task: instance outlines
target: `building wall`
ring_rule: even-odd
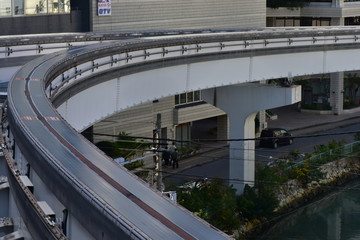
[[[331,26],[354,25],[360,25],[360,1],[352,1],[334,0],[331,2],[321,2],[313,1],[307,6],[302,8],[294,9],[290,9],[282,7],[277,9],[267,8],[266,14],[267,18],[267,27],[296,26]]]
[[[72,11],[71,13],[63,14],[41,15],[24,16],[12,17],[1,17],[0,20],[1,24],[1,28],[0,35],[7,35],[30,34],[50,33],[67,32],[78,32],[82,31],[81,12],[77,11]]]
[[[153,137],[153,130],[155,130],[155,125],[157,118],[157,114],[160,113],[161,115],[161,124],[162,128],[167,127],[167,136],[172,138],[173,126],[173,117],[174,97],[168,97],[157,101],[140,105],[119,113],[99,123],[95,124],[93,128],[94,136],[94,143],[104,140],[111,140],[114,138],[103,136],[97,136],[96,133],[116,135],[120,132],[125,132],[132,136],[149,137]]]
[[[265,0],[224,0],[220,1],[216,0],[192,0],[188,1],[168,0],[111,0],[111,16],[97,16],[97,1],[92,1],[92,18],[92,31],[141,30],[158,30],[181,29],[218,28],[233,28],[256,27],[265,27],[266,21],[266,4]]]
[[[174,97],[170,97],[164,98],[157,101],[140,105],[119,113],[100,122],[94,125],[93,129],[94,135],[94,143],[105,140],[115,140],[115,137],[103,136],[96,135],[96,133],[115,135],[122,131],[127,133],[132,136],[145,137],[153,137],[153,132],[156,128],[155,125],[157,118],[157,114],[161,113],[161,127],[166,129],[166,138],[175,139],[175,129],[177,125],[188,123],[195,121],[212,117],[223,116],[225,113],[221,110],[209,104],[204,103],[199,105],[187,107],[175,108]]]

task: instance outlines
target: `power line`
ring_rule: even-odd
[[[156,140],[160,141],[160,145],[168,145],[165,143],[161,143],[162,141],[184,143],[190,143],[199,144],[200,142],[204,143],[208,142],[212,142],[235,141],[250,141],[265,139],[279,139],[280,137],[268,137],[264,138],[258,137],[260,138],[238,139],[208,139],[186,140],[181,140],[167,139],[169,138],[163,139],[157,139]],[[294,136],[291,138],[308,138],[317,137],[339,135],[353,134],[360,133],[360,131],[352,131],[350,132],[333,133],[323,134],[308,135],[298,136]],[[127,139],[125,138],[139,139],[154,140],[156,139],[155,138],[146,137],[128,136],[121,136],[117,135],[109,134],[94,133],[94,135],[104,136],[117,137]],[[242,148],[244,149],[236,148],[230,148],[233,150],[249,150],[247,151],[253,150],[255,149],[248,149]],[[219,148],[217,147],[211,146],[210,144],[206,144],[208,145],[206,148]],[[266,151],[268,150],[258,149],[255,151]],[[277,151],[277,153],[286,153],[288,152]],[[205,148],[203,145],[202,144],[202,148]],[[281,137],[283,138],[289,138],[287,137]],[[137,143],[140,143],[138,142],[135,141]],[[129,142],[135,142],[131,141]]]
[[[171,177],[187,177],[192,178],[197,180],[201,179],[205,179],[214,180],[218,179],[229,182],[229,183],[233,182],[234,183],[251,183],[253,184],[258,183],[271,185],[278,186],[282,186],[299,187],[303,187],[303,185],[299,183],[283,183],[272,181],[257,180],[253,181],[237,179],[213,177],[196,175],[191,174],[175,173],[170,172],[162,170],[163,175],[164,174],[171,174]],[[360,185],[359,188],[340,186],[333,186],[323,185],[319,187],[321,187],[330,189],[343,190],[353,190],[360,191]],[[350,174],[360,176],[360,174],[354,173]]]
[[[349,132],[329,133],[319,134],[305,135],[286,137],[265,137],[249,138],[227,139],[200,139],[184,140],[180,140],[165,138],[160,138],[155,140],[164,141],[166,141],[184,143],[190,143],[211,142],[217,142],[248,141],[254,141],[264,139],[283,139],[294,138],[292,139],[309,138],[317,137],[330,136],[342,135],[355,134],[360,133],[360,131],[347,131]],[[149,137],[127,136],[118,135],[110,134],[95,133],[87,132],[82,132],[92,134],[98,136],[104,136],[122,138],[130,138],[139,139],[150,140],[154,141],[155,139],[156,138]]]

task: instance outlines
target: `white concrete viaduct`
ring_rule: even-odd
[[[360,54],[358,41],[360,34],[360,29],[354,28],[328,29],[296,29],[268,30],[240,33],[207,34],[196,36],[191,35],[187,36],[139,40],[87,47],[75,51],[79,52],[70,58],[64,58],[46,70],[53,73],[49,79],[44,79],[45,94],[51,99],[61,114],[72,127],[79,131],[118,112],[142,103],[184,92],[202,89],[206,100],[224,110],[229,115],[231,138],[245,139],[254,137],[254,115],[257,111],[294,103],[300,100],[300,88],[296,86],[282,87],[260,84],[259,82],[267,79],[283,77],[356,70],[360,68],[357,60]],[[254,145],[252,141],[240,142],[231,143],[230,178],[234,180],[237,192],[241,193],[245,184],[254,182]],[[21,148],[15,146],[15,160],[18,164],[20,174],[26,174],[28,161],[22,157]],[[54,201],[49,203],[55,211],[56,216],[61,216],[61,204]],[[11,133],[7,135],[6,144],[14,144]],[[117,52],[112,49],[121,49],[128,47],[129,51]],[[50,199],[50,196],[37,196]],[[101,105],[97,99],[102,99]],[[28,120],[26,115],[22,120]],[[41,182],[41,176],[37,181]]]

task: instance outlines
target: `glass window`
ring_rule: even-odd
[[[294,26],[294,23],[293,18],[286,18],[285,21],[285,26]]]
[[[0,16],[7,16],[12,14],[11,3],[11,1],[9,0],[0,0]]]
[[[194,101],[193,92],[189,92],[188,94],[187,92],[187,102],[193,102]]]
[[[59,0],[48,0],[48,7],[49,13],[58,13],[59,11]]]
[[[325,19],[321,21],[321,26],[330,26],[330,20],[329,19]]]
[[[201,101],[201,96],[200,91],[192,91],[194,92],[189,92],[178,95],[175,95],[175,105],[184,104],[200,101]]]
[[[26,0],[25,3],[25,13],[28,14],[38,14],[47,13],[47,0]]]
[[[186,93],[182,93],[184,94],[180,94],[180,104],[182,104],[186,103]]]
[[[24,13],[24,0],[14,0],[14,15],[23,15]]]
[[[294,21],[294,26],[300,26],[300,18],[295,18]]]
[[[285,25],[285,18],[276,18],[276,22],[275,26],[278,27],[284,27]]]
[[[201,100],[200,91],[198,90],[199,91],[194,91],[194,101],[200,101]]]
[[[70,12],[70,0],[58,0],[59,4],[59,12],[61,13]]]

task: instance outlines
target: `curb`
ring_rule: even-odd
[[[290,132],[296,136],[307,134],[320,132],[321,131],[333,129],[338,127],[351,125],[360,123],[360,117],[354,117],[350,118],[337,121],[328,122],[317,124],[312,125],[304,127],[292,129],[289,129],[289,133]]]

